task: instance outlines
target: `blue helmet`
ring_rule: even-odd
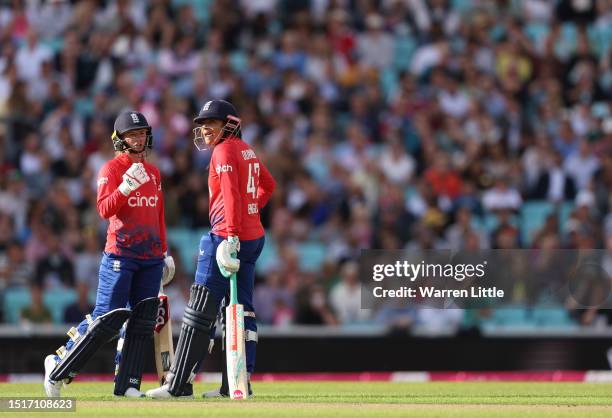
[[[231,103],[224,100],[210,100],[205,103],[198,114],[193,120],[195,124],[201,125],[206,120],[220,120],[224,122],[221,134],[215,139],[214,143],[229,137],[241,137],[240,125],[241,121],[238,116],[236,109]],[[201,151],[208,148],[201,129],[199,127],[194,129],[194,143],[197,149]]]
[[[132,152],[129,146],[124,139],[124,134],[130,131],[141,129],[147,129],[147,136],[145,144],[145,149],[151,149],[153,144],[152,138],[151,127],[142,113],[135,111],[124,111],[118,115],[114,123],[114,130],[112,136],[114,150],[122,152],[127,150]]]
[[[208,119],[212,119],[221,120],[227,122],[228,116],[232,116],[238,119],[238,114],[235,108],[231,103],[224,100],[210,100],[205,103],[201,109],[198,115],[192,120],[197,124],[201,124],[204,120]]]

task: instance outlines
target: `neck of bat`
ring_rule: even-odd
[[[237,293],[237,282],[236,273],[233,273],[230,278],[230,304],[238,304]]]

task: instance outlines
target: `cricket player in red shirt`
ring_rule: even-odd
[[[98,176],[97,209],[102,218],[109,220],[106,244],[99,271],[99,281],[94,311],[79,325],[68,332],[69,340],[54,354],[48,355],[45,360],[45,376],[44,387],[48,397],[59,397],[62,384],[70,382],[101,345],[117,336],[121,329],[122,347],[118,347],[114,394],[120,396],[143,397],[140,387],[144,358],[141,353],[146,350],[152,340],[159,304],[158,294],[161,282],[167,284],[174,276],[174,261],[167,253],[166,230],[164,219],[164,206],[160,173],[157,167],[147,161],[145,157],[152,144],[151,128],[143,114],[133,111],[121,112],[115,121],[112,139],[117,156],[102,167]],[[123,325],[128,318],[127,326],[122,330]]]
[[[164,386],[146,392],[148,397],[165,398],[193,395],[192,382],[208,351],[210,334],[220,309],[221,300],[229,293],[229,274],[237,272],[238,303],[243,305],[245,313],[246,353],[247,370],[250,376],[254,369],[257,334],[257,329],[252,299],[254,286],[255,264],[264,246],[264,232],[259,212],[267,203],[275,187],[274,179],[249,145],[241,140],[240,123],[237,112],[232,104],[223,100],[212,100],[205,103],[194,122],[199,126],[194,129],[194,143],[199,150],[212,149],[208,178],[210,198],[209,211],[211,232],[201,238],[195,279],[184,315],[183,322],[173,364]],[[227,383],[220,388],[220,394],[227,396]]]

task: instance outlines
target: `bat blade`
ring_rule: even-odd
[[[171,323],[168,297],[164,293],[161,287],[159,296],[160,302],[154,335],[155,358],[157,374],[161,384],[163,384],[172,364],[174,361],[174,351],[172,335],[172,328]]]
[[[226,334],[227,370],[230,399],[244,399],[248,398],[248,380],[246,366],[245,341],[244,330],[244,309],[242,304],[230,304],[226,309],[227,327]]]

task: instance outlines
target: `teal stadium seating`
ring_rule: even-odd
[[[10,288],[5,290],[3,305],[4,303],[5,322],[12,324],[18,323],[20,316],[20,312],[25,308],[31,304],[31,298],[29,289],[22,287]]]
[[[209,232],[209,229],[170,228],[169,228],[167,232],[168,239],[170,246],[176,248],[179,253],[181,260],[183,264],[183,268],[187,273],[191,274],[195,273],[198,253],[198,248],[201,237]]]
[[[528,201],[523,204],[520,215],[521,222],[520,223],[521,229],[520,231],[523,242],[528,246],[532,244],[533,236],[544,224],[547,217],[555,211],[555,206],[551,203],[547,201]],[[563,229],[574,207],[574,205],[570,202],[562,203],[557,212],[560,224]]]
[[[53,322],[59,324],[63,323],[64,312],[66,308],[77,300],[77,295],[74,289],[62,288],[46,290],[43,295],[43,303],[49,310],[52,316]],[[4,298],[4,302],[5,322],[11,324],[15,324],[19,322],[21,311],[31,304],[31,297],[29,289],[22,287],[10,288],[5,291]]]
[[[43,303],[50,310],[54,323],[63,324],[64,313],[67,307],[72,304],[77,300],[77,295],[75,289],[58,288],[56,289],[51,289],[44,292],[43,297]]]

